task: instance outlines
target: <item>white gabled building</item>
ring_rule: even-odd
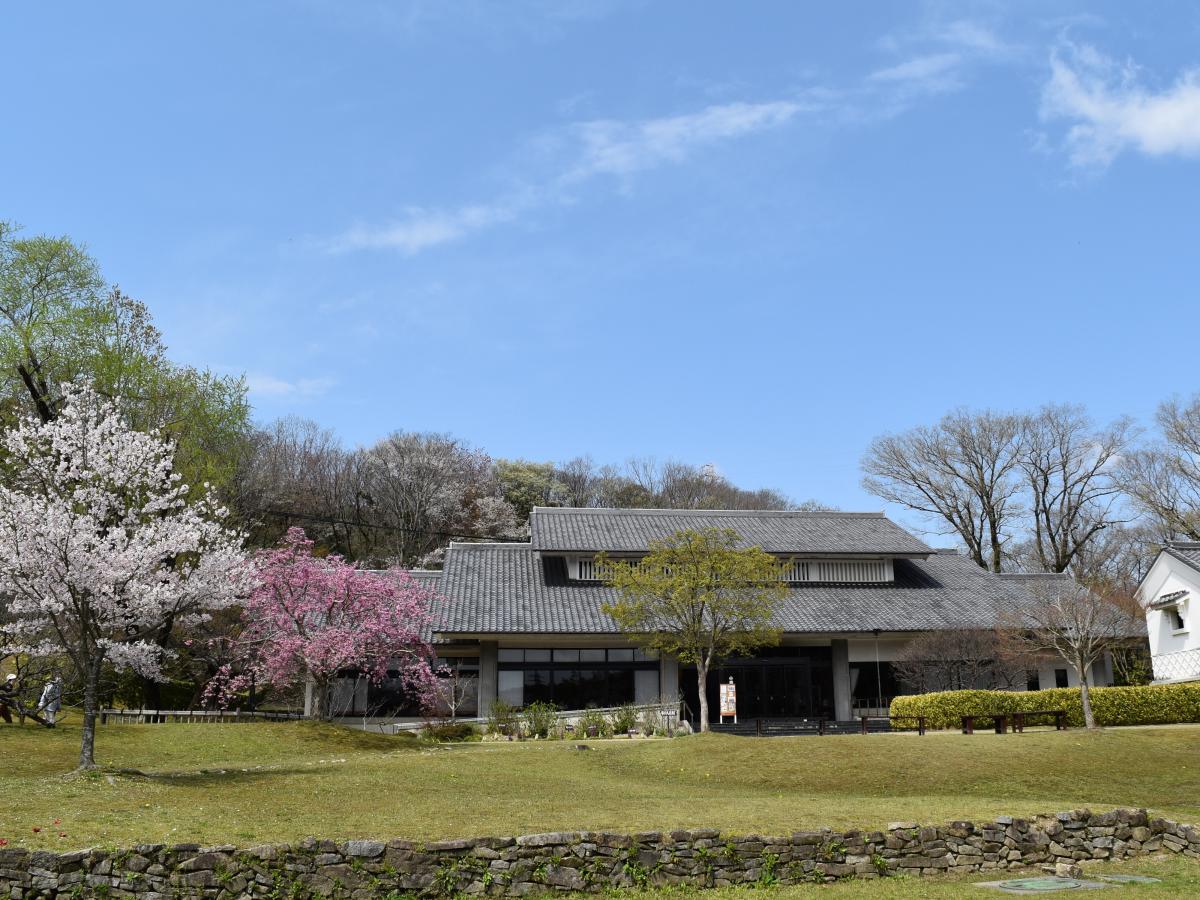
[[[1138,598],[1146,610],[1146,619],[1155,683],[1163,683],[1200,680],[1200,542],[1170,542],[1160,552],[1138,588]]]

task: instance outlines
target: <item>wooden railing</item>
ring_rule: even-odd
[[[101,724],[109,724],[220,723],[275,721],[285,721],[303,719],[303,713],[291,712],[235,710],[171,710],[107,708],[101,710],[100,717]]]

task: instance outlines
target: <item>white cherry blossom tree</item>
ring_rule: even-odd
[[[4,475],[0,490],[0,596],[6,596],[10,649],[37,655],[61,654],[70,660],[83,683],[84,713],[79,769],[95,768],[94,745],[99,706],[98,686],[103,663],[159,679],[164,651],[152,638],[169,626],[187,627],[236,602],[250,587],[241,546],[241,536],[224,525],[226,511],[207,493],[199,500],[188,500],[188,487],[174,471],[172,443],[131,429],[114,403],[98,395],[88,384],[70,388],[61,415],[48,423],[26,420],[0,437]]]

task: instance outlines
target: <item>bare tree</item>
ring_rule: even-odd
[[[439,678],[435,692],[435,701],[440,708],[436,712],[446,711],[452,721],[456,719],[460,709],[478,701],[478,677],[462,671],[458,664],[441,666],[435,673]]]
[[[392,558],[407,565],[456,536],[489,535],[508,536],[497,532],[497,528],[515,532],[518,527],[515,514],[502,498],[491,459],[484,452],[470,447],[448,435],[396,432],[366,451],[366,491],[375,520],[390,527],[389,541]]]
[[[557,467],[557,478],[563,489],[562,503],[565,507],[592,507],[601,505],[598,500],[600,476],[590,455],[573,458]]]
[[[1022,438],[1022,417],[1008,413],[956,411],[945,416],[936,426],[916,428],[902,434],[881,436],[872,442],[864,458],[864,488],[875,495],[926,515],[943,529],[947,527],[960,537],[972,559],[980,566],[998,572],[1002,570],[1006,543],[1011,539],[1020,511],[1019,463]]]
[[[1138,510],[1146,515],[1170,536],[1179,536],[1200,541],[1200,394],[1195,394],[1186,402],[1174,398],[1160,405],[1155,418],[1163,435],[1161,442],[1126,455],[1119,469],[1119,479],[1124,490]]]
[[[1122,519],[1117,509],[1119,483],[1114,477],[1114,463],[1129,447],[1134,431],[1130,419],[1122,418],[1097,431],[1083,407],[1075,405],[1048,405],[1024,421],[1019,460],[1029,491],[1029,510],[1032,520],[1031,544],[1040,571],[1059,573],[1067,570],[1082,550],[1100,533]]]
[[[309,533],[322,544],[351,557],[359,555],[372,542],[372,533],[338,522],[361,520],[355,507],[362,500],[363,474],[355,455],[345,451],[335,434],[310,420],[287,417],[254,434],[251,451],[244,458],[236,481],[237,507],[254,525],[254,541],[265,546],[276,542],[292,523],[285,514],[308,517],[303,523]]]
[[[1004,652],[1004,648],[994,631],[979,630],[924,632],[911,641],[893,662],[893,669],[906,686],[917,692],[974,689],[1008,689],[1024,683],[1027,665]]]
[[[1138,633],[1142,612],[1139,606],[1126,595],[1080,585],[1069,577],[1031,580],[1027,585],[1036,601],[1018,610],[1009,611],[1000,617],[998,632],[1012,654],[1049,655],[1060,657],[1078,674],[1085,725],[1089,728],[1097,727],[1090,700],[1090,682],[1093,668],[1108,651],[1127,645]]]

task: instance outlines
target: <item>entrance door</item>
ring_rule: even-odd
[[[832,718],[832,661],[830,647],[799,647],[795,648],[773,648],[756,657],[731,659],[709,674],[706,690],[711,722],[719,721],[719,686],[732,676],[737,689],[738,719],[775,718]],[[699,714],[696,670],[692,667],[681,672],[684,697],[692,714]]]

